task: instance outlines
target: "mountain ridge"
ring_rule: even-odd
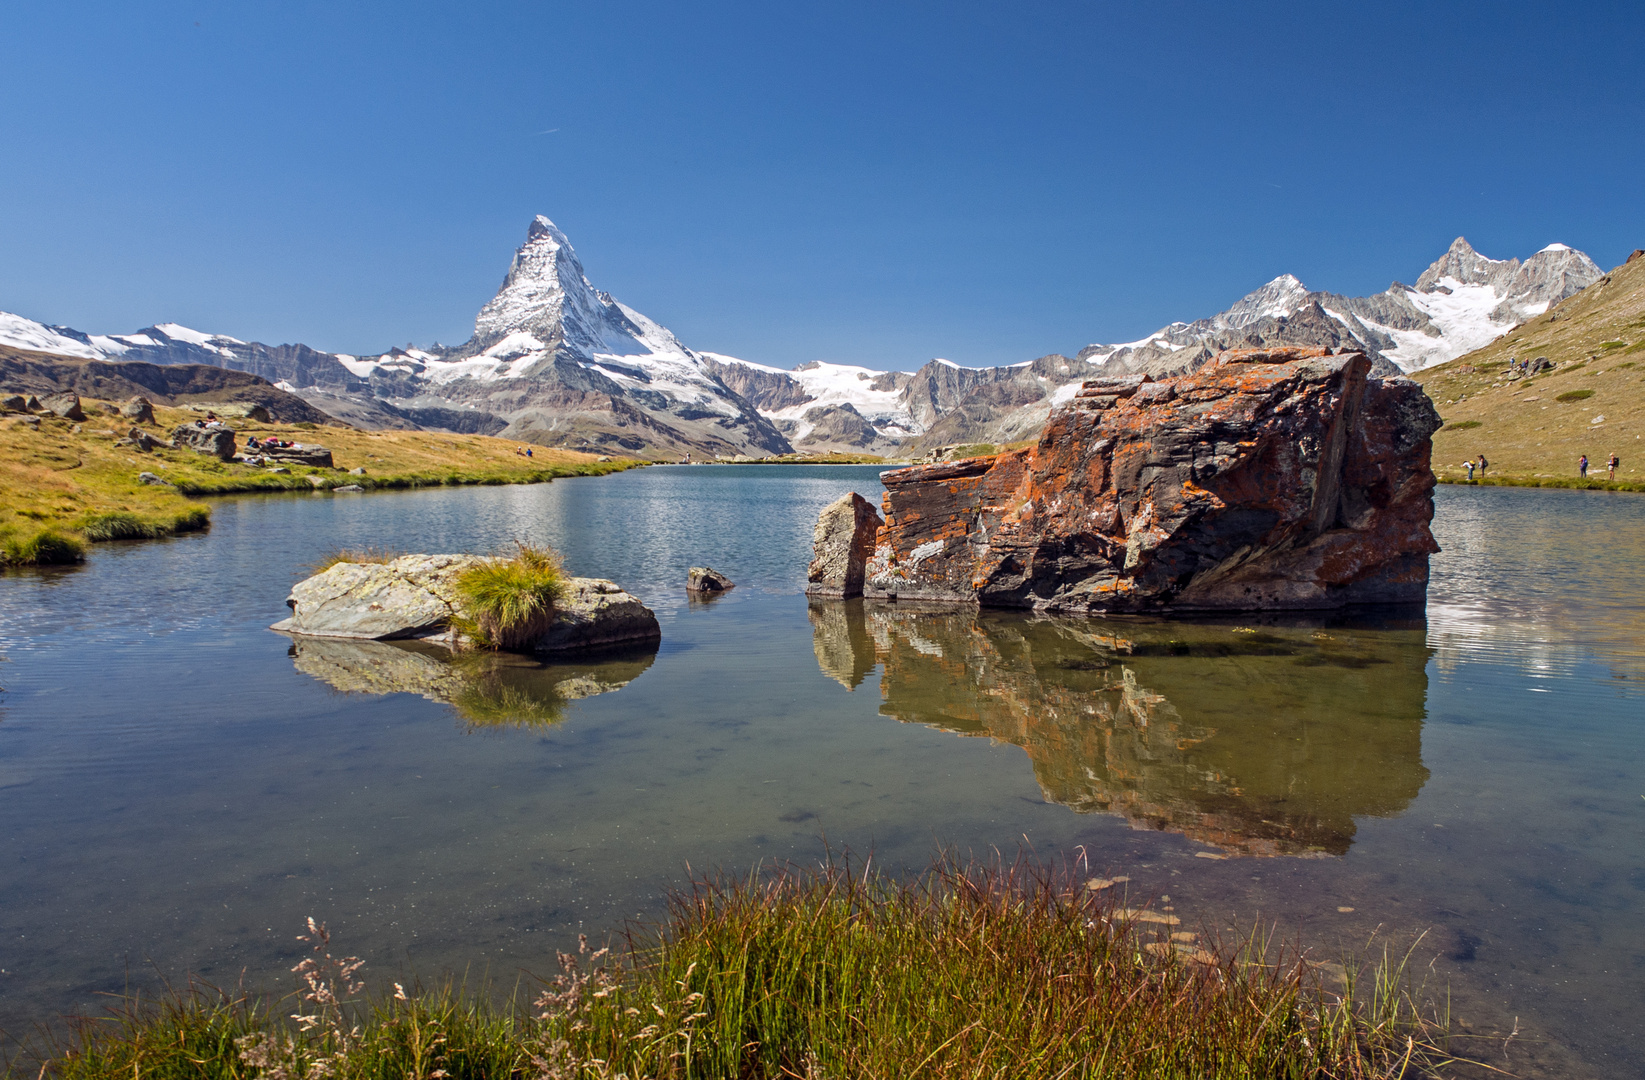
[[[1177,374],[1202,366],[1223,349],[1295,345],[1364,351],[1380,376],[1413,372],[1481,347],[1601,277],[1591,259],[1561,243],[1550,245],[1526,259],[1489,260],[1460,237],[1409,286],[1398,282],[1368,298],[1313,291],[1293,275],[1283,273],[1209,318],[1173,323],[1135,342],[1087,345],[1071,357],[1056,352],[1014,365],[973,369],[935,358],[913,371],[886,371],[815,361],[785,370],[726,355],[692,350],[666,328],[591,284],[569,239],[547,216],[534,217],[497,291],[476,316],[474,334],[463,345],[390,349],[374,356],[326,353],[301,344],[270,346],[162,322],[128,335],[96,335],[0,313],[0,343],[87,359],[209,364],[261,376],[337,418],[362,427],[426,427],[599,452],[727,457],[839,451],[903,456],[954,443],[1008,442],[1032,436],[1085,379],[1118,373]]]

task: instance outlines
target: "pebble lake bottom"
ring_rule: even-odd
[[[1094,876],[1128,876],[1129,903],[1171,908],[1186,929],[1225,934],[1261,918],[1326,959],[1416,945],[1413,966],[1452,1002],[1458,1049],[1521,1076],[1645,1077],[1645,498],[1578,491],[1440,488],[1430,602],[1424,611],[1197,620],[1037,620],[1018,614],[808,603],[801,592],[816,511],[848,490],[880,498],[873,467],[662,467],[538,486],[219,500],[210,533],[160,542],[97,545],[85,567],[0,575],[0,1025],[14,1037],[67,1012],[99,1012],[113,993],[198,974],[216,983],[290,990],[303,918],[326,920],[340,949],[363,956],[372,988],[449,973],[508,992],[523,972],[552,973],[554,949],[661,913],[664,891],[697,872],[821,858],[827,844],[891,867],[924,868],[939,849],[1060,860],[1082,851]],[[661,649],[554,665],[509,660],[458,671],[434,649],[295,641],[267,630],[304,567],[339,548],[490,552],[519,539],[556,546],[574,574],[612,577],[658,611]],[[739,584],[720,600],[692,602],[682,588],[687,567],[706,562]]]

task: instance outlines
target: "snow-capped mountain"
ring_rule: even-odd
[[[1557,243],[1523,261],[1486,259],[1460,237],[1409,286],[1400,283],[1367,298],[1312,291],[1292,275],[1282,275],[1210,318],[1171,324],[1135,342],[1087,346],[1072,357],[1056,354],[1009,366],[970,369],[939,358],[912,372],[888,372],[817,361],[787,370],[688,348],[666,328],[593,287],[563,231],[540,215],[532,222],[497,294],[480,310],[472,339],[461,346],[390,350],[374,357],[324,353],[302,345],[269,346],[163,322],[128,335],[93,335],[0,313],[0,344],[93,359],[209,364],[258,374],[340,419],[366,427],[421,427],[484,433],[548,445],[671,456],[688,452],[717,456],[853,449],[895,454],[955,443],[1006,442],[1031,437],[1085,379],[1118,371],[1164,375],[1197,368],[1223,349],[1284,344],[1360,348],[1386,376],[1413,371],[1471,352],[1598,279],[1602,272],[1585,254]]]

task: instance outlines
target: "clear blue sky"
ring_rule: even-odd
[[[1279,273],[1294,272],[1311,287],[1361,295],[1413,278],[1460,233],[1490,257],[1526,256],[1553,240],[1573,244],[1609,268],[1645,242],[1645,5],[1634,3],[721,3],[88,3],[10,1],[0,12],[0,309],[96,332],[125,332],[162,320],[250,339],[353,352],[466,339],[534,213],[548,214],[571,236],[594,284],[675,330],[688,345],[788,367],[814,358],[904,368],[938,355],[977,366],[1140,337],[1170,320],[1211,314]]]

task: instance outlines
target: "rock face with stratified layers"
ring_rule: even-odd
[[[1431,436],[1441,422],[1420,386],[1403,379],[1372,379],[1365,355],[1313,349],[1232,351],[1191,375],[1155,382],[1145,375],[1086,382],[1073,400],[1053,414],[1037,446],[988,457],[885,473],[885,513],[863,593],[870,598],[941,601],[1076,612],[1317,609],[1364,603],[1420,603],[1425,597],[1432,540]]]

